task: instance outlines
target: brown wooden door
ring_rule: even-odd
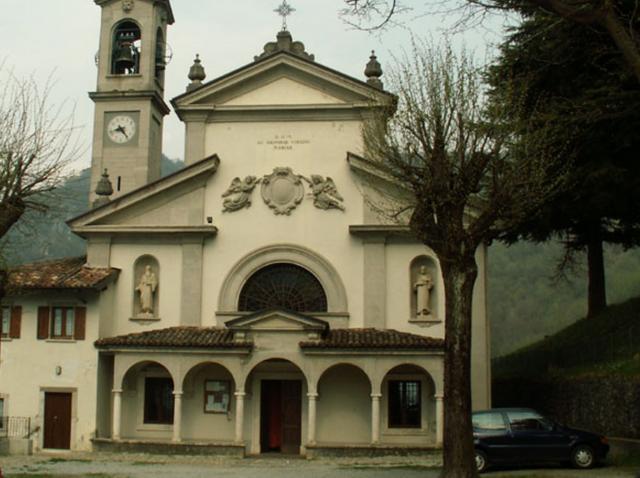
[[[282,448],[282,453],[291,454],[299,454],[301,442],[301,405],[302,386],[301,381],[282,381]]]
[[[288,454],[299,454],[301,441],[301,397],[302,385],[301,381],[262,380],[261,384],[261,452],[280,452]]]
[[[71,433],[71,405],[72,397],[71,393],[53,393],[47,392],[45,396],[44,439],[43,448],[58,449],[70,449]]]

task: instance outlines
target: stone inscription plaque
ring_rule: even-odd
[[[257,141],[258,146],[265,146],[276,151],[293,151],[298,146],[311,144],[310,139],[298,138],[290,134],[276,134],[272,138]]]

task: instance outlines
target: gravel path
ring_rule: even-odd
[[[62,455],[41,454],[29,457],[0,457],[0,465],[7,478],[29,476],[72,478],[80,477],[103,478],[223,478],[228,477],[241,478],[438,478],[439,471],[431,460],[411,457],[345,458],[306,460],[297,458],[253,458],[245,459],[211,456],[170,456],[139,454],[71,453]],[[553,478],[636,478],[636,472],[629,469],[606,467],[586,471],[563,469],[504,470],[487,473],[486,478]]]

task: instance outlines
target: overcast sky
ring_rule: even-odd
[[[88,150],[75,168],[89,167],[93,116],[93,104],[86,93],[95,89],[97,70],[94,63],[100,23],[100,8],[91,0],[0,0],[2,11],[0,18],[0,61],[13,68],[17,76],[35,75],[40,83],[53,73],[55,85],[51,100],[57,104],[66,100],[75,105],[75,122],[81,126],[82,139]],[[167,66],[165,98],[167,102],[184,91],[188,82],[187,75],[196,53],[200,54],[207,73],[207,81],[250,62],[267,41],[274,41],[282,20],[273,11],[281,0],[171,0],[177,23],[169,27],[168,40],[174,54],[172,62]],[[340,20],[338,13],[344,0],[288,0],[297,11],[287,20],[294,40],[304,41],[308,52],[315,54],[316,61],[360,79],[364,79],[363,71],[371,50],[375,49],[383,68],[391,61],[392,52],[398,52],[410,44],[411,34],[441,36],[449,18],[426,16],[408,22],[408,28],[397,28],[375,35],[355,30]],[[173,112],[165,118],[164,153],[172,158],[183,158],[184,128]],[[499,27],[474,29],[457,36],[454,40],[471,46],[483,57],[486,44],[498,41]],[[414,0],[418,7],[424,0]]]

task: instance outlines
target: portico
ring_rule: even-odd
[[[270,452],[305,454],[325,448],[410,446],[417,447],[437,446],[441,440],[442,420],[441,394],[442,390],[442,341],[393,331],[377,331],[370,329],[330,330],[324,321],[280,310],[254,314],[230,321],[225,329],[180,327],[101,340],[97,343],[103,361],[113,361],[111,432],[99,430],[100,437],[116,442],[133,441],[185,444],[201,444],[242,447],[243,453],[256,454]],[[109,413],[107,407],[98,413]]]

